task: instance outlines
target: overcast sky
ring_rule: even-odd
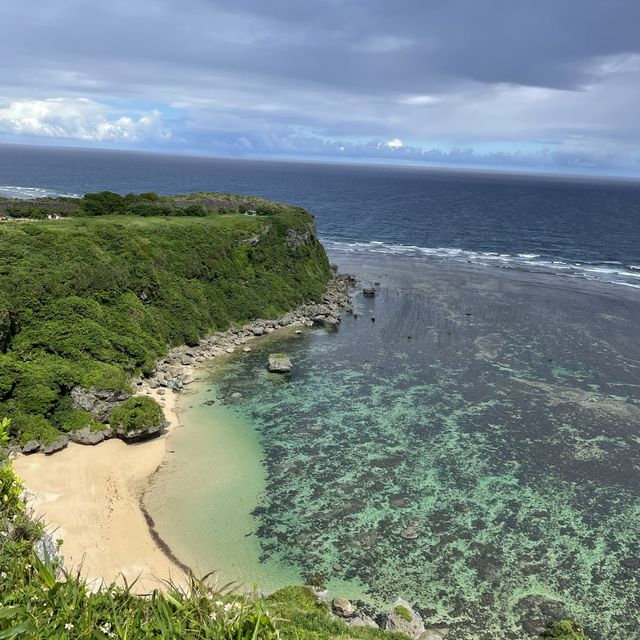
[[[0,142],[128,148],[224,156],[428,162],[437,164],[640,175],[640,0],[49,0],[2,0],[0,7]]]

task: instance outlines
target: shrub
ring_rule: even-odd
[[[546,629],[543,633],[541,637],[550,640],[589,640],[582,629],[574,620],[560,620],[548,624]]]
[[[104,425],[96,421],[93,417],[90,412],[80,409],[65,408],[59,410],[53,415],[52,422],[59,430],[65,433],[72,431],[77,431],[88,427],[93,430],[100,429],[104,429]]]
[[[115,215],[123,213],[125,205],[125,199],[117,193],[106,191],[85,194],[82,200],[82,206],[86,214],[92,216]]]
[[[144,396],[130,398],[122,402],[111,414],[109,420],[112,428],[127,433],[142,431],[152,431],[160,429],[164,423],[165,418],[161,407],[154,399]]]
[[[395,613],[401,618],[406,621],[410,623],[412,620],[412,616],[409,610],[405,607],[401,605],[397,605],[394,609],[394,613]]]

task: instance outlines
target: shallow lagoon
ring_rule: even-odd
[[[324,572],[334,593],[360,597],[381,607],[399,595],[415,603],[431,622],[449,625],[456,640],[519,639],[548,619],[570,614],[584,621],[595,639],[626,640],[637,637],[640,529],[638,466],[640,459],[640,297],[637,290],[543,274],[386,256],[336,255],[335,259],[366,282],[381,281],[376,299],[355,298],[356,315],[345,317],[339,331],[282,332],[251,344],[253,352],[234,356],[211,371],[210,378],[181,400],[184,426],[172,434],[167,462],[157,475],[145,501],[160,534],[180,560],[200,571],[218,569],[222,576],[270,589]],[[296,364],[290,378],[266,373],[266,356],[274,350],[287,352]]]

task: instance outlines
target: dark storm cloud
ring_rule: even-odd
[[[616,143],[622,163],[635,164],[640,131],[634,108],[640,93],[640,3],[632,0],[445,0],[366,0],[276,1],[147,0],[102,2],[82,0],[8,0],[0,6],[0,21],[5,27],[0,46],[0,132],[16,137],[24,133],[63,137],[72,119],[72,136],[93,140],[156,141],[187,149],[216,152],[232,149],[256,153],[304,153],[319,146],[335,154],[365,150],[379,157],[396,148],[369,142],[398,139],[414,159],[432,148],[446,156],[454,148],[474,147],[471,160],[497,153],[553,158],[586,154],[591,158],[616,158]],[[486,145],[502,145],[497,152]],[[163,113],[170,106],[172,118]]]

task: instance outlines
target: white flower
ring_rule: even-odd
[[[70,631],[74,628],[74,625],[71,623],[65,623],[64,628],[65,630]]]
[[[6,572],[2,571],[1,573],[0,571],[0,578],[5,579],[8,577]]]

